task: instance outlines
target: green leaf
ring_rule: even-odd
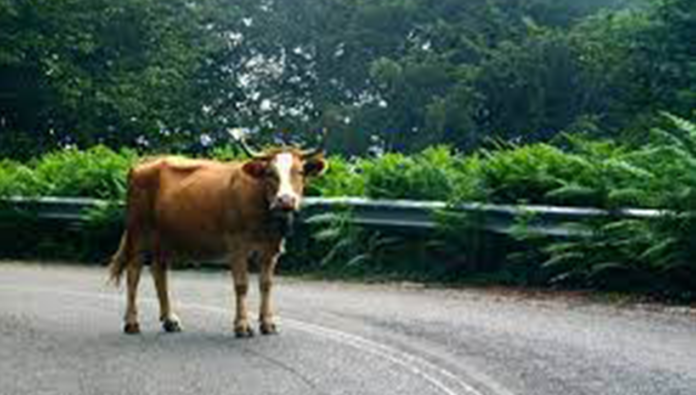
[[[594,279],[618,272],[624,272],[631,269],[626,263],[618,262],[601,262],[603,263],[594,264],[592,265],[588,274],[588,278]]]
[[[556,254],[546,261],[541,264],[541,267],[552,269],[550,268],[572,267],[586,258],[585,254],[581,252],[566,252],[564,253]]]

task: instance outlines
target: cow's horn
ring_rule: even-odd
[[[264,154],[253,149],[247,144],[244,134],[241,129],[230,129],[228,132],[239,144],[243,151],[250,157],[256,159],[261,159],[266,158]]]
[[[302,158],[309,158],[321,154],[325,153],[325,148],[327,133],[327,128],[322,128],[320,134],[321,139],[319,145],[315,148],[310,149],[302,151]]]

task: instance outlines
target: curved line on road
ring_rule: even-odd
[[[315,335],[320,335],[334,341],[382,358],[409,371],[413,374],[420,377],[441,392],[448,395],[462,395],[462,393],[454,390],[425,370],[431,370],[453,382],[466,394],[473,395],[485,395],[452,373],[426,360],[384,344],[373,341],[360,336],[341,331],[335,329],[290,318],[282,318],[281,321],[298,330]],[[222,313],[227,314],[228,310],[219,307],[192,303],[179,303],[179,306],[193,308],[214,313]]]
[[[381,357],[393,363],[411,371],[414,374],[421,377],[441,391],[449,395],[457,395],[458,393],[454,391],[439,380],[428,374],[425,370],[431,370],[453,382],[468,394],[475,395],[483,395],[483,394],[454,374],[424,359],[389,346],[352,334],[323,326],[286,318],[282,320],[298,329],[311,333],[319,334],[338,342],[344,343],[362,351]]]
[[[413,374],[419,376],[439,391],[447,395],[485,395],[453,373],[425,359],[384,344],[363,337],[320,325],[289,318],[280,319],[298,330],[315,335],[319,335],[339,343],[350,346],[360,351],[369,353],[382,358],[409,371]],[[29,291],[75,297],[88,297],[116,301],[120,301],[119,296],[113,294],[64,290],[41,287],[23,287],[0,285],[0,289],[12,290],[22,292]],[[217,314],[228,314],[228,310],[220,307],[193,303],[176,303],[181,307],[199,310]],[[432,372],[454,383],[463,393],[452,388],[428,371]],[[140,301],[156,305],[157,299],[148,297],[140,297]],[[506,390],[497,389],[498,395],[515,395]]]

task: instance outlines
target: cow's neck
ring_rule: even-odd
[[[268,219],[266,223],[269,233],[277,235],[282,238],[287,237],[292,235],[293,228],[295,216],[295,212],[286,212],[268,211]]]
[[[256,222],[256,232],[265,235],[271,235],[283,238],[291,236],[294,224],[295,212],[281,212],[270,209],[270,203],[264,190],[264,185],[259,181],[254,182],[253,192],[254,196],[251,201],[256,202],[253,210],[260,214],[263,220]]]

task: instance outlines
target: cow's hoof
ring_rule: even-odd
[[[183,328],[179,321],[174,319],[166,319],[162,321],[162,327],[165,332],[170,333],[174,333],[181,332]]]
[[[124,327],[124,333],[127,334],[132,335],[141,333],[140,332],[140,328],[138,323],[126,323]]]
[[[235,327],[234,331],[237,338],[250,338],[254,336],[254,332],[252,328],[248,325],[240,325]]]
[[[260,325],[260,332],[264,335],[272,335],[277,334],[279,333],[277,327],[275,323],[269,322],[262,322]]]

